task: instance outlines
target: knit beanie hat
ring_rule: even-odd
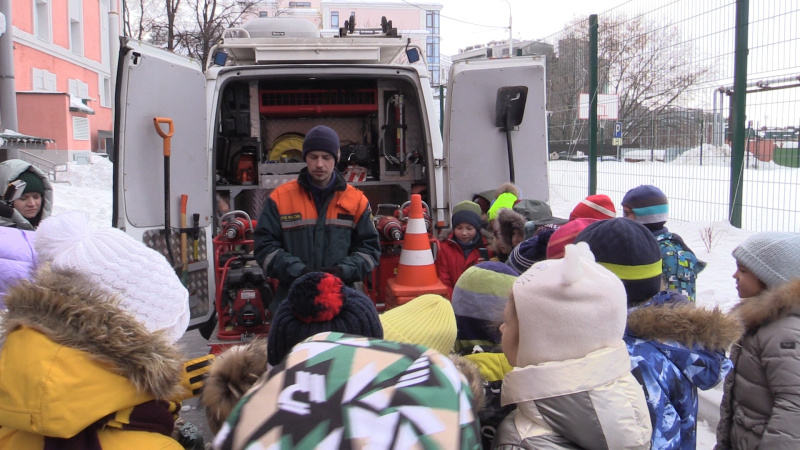
[[[497,324],[502,321],[504,308],[514,282],[519,274],[512,268],[502,263],[494,261],[480,263],[467,269],[459,278],[455,284],[452,296],[452,305],[456,319],[457,329],[456,352],[463,355],[472,354],[476,345],[481,347],[481,351],[500,351],[499,346],[502,339]]]
[[[800,278],[800,234],[785,232],[761,232],[751,236],[733,250],[733,255],[736,260],[751,271],[770,289],[778,287],[796,278]]]
[[[338,164],[340,153],[340,141],[337,133],[332,129],[323,125],[319,125],[308,131],[304,138],[302,148],[302,155],[304,162],[308,153],[312,151],[322,151],[330,153]]]
[[[374,304],[366,295],[347,286],[336,276],[321,272],[314,272],[303,275],[293,282],[289,289],[286,299],[280,304],[272,321],[268,338],[268,361],[271,366],[278,365],[295,344],[317,333],[328,331],[333,331],[375,338],[383,338],[383,330]]]
[[[598,221],[598,219],[590,218],[579,218],[570,221],[563,225],[551,235],[547,245],[546,255],[548,259],[553,259],[562,258],[565,253],[565,249],[566,245],[573,243],[580,232],[590,225]]]
[[[592,195],[587,197],[578,204],[572,211],[569,216],[569,221],[579,218],[593,218],[602,220],[616,217],[616,211],[613,202],[607,195],[600,194],[598,195]]]
[[[468,210],[473,212],[479,216],[483,214],[480,205],[472,201],[466,200],[459,203],[453,208],[453,212],[454,216],[457,212],[464,210]]]
[[[617,218],[595,222],[589,225],[576,237],[575,242],[587,242],[595,256],[596,261],[613,272],[623,281],[627,294],[629,306],[635,306],[651,298],[660,291],[662,274],[661,250],[657,241],[650,231],[641,224],[627,218]]]
[[[165,257],[119,229],[113,228],[90,229],[88,216],[82,212],[72,211],[45,219],[36,231],[35,246],[40,263],[50,262],[50,269],[56,273],[84,279],[96,289],[118,299],[120,308],[130,314],[151,333],[163,332],[173,344],[185,333],[190,317],[188,292]]]
[[[514,205],[518,199],[516,195],[512,193],[507,192],[499,195],[489,209],[488,214],[488,220],[494,220],[497,216],[499,210],[503,208],[512,209]]]
[[[516,367],[523,367],[549,362],[579,358],[599,349],[618,345],[623,336],[627,315],[625,287],[615,274],[595,262],[593,255],[586,243],[566,246],[564,259],[546,260],[535,264],[515,281],[512,290],[519,332],[519,341]]]
[[[524,199],[519,201],[512,207],[513,211],[523,216],[527,221],[538,221],[552,216],[552,211],[549,205],[545,201],[530,199]]]
[[[445,355],[449,354],[453,349],[457,331],[455,316],[450,302],[442,296],[434,294],[425,294],[383,313],[379,317],[383,328],[385,340],[420,345],[433,349]]]
[[[531,237],[521,243],[513,249],[506,262],[506,264],[513,268],[519,273],[523,273],[535,263],[546,259],[547,255],[547,248],[551,237],[557,229],[550,227],[542,227]]]
[[[458,225],[466,223],[473,226],[477,230],[481,230],[481,217],[473,211],[469,210],[462,210],[453,214],[452,219],[452,228],[455,229]]]
[[[447,356],[423,347],[333,332],[317,334],[292,349],[283,362],[260,379],[242,399],[214,439],[214,448],[229,450],[264,448],[374,448],[378,449],[413,448],[470,449],[480,448],[479,426],[472,408],[472,393],[464,378]]]
[[[662,226],[667,221],[668,207],[668,201],[666,195],[657,187],[650,185],[641,185],[628,191],[622,201],[622,206],[631,208],[635,216],[634,220],[645,225],[650,224],[659,224]]]
[[[35,173],[29,170],[24,170],[17,178],[17,180],[20,180],[26,183],[26,186],[22,194],[35,193],[44,194],[45,189],[44,184],[41,177]]]

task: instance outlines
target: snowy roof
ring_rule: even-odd
[[[36,137],[22,134],[12,130],[6,129],[0,133],[0,147],[4,146],[6,143],[39,144],[46,144],[56,142],[53,139]]]
[[[82,99],[81,99],[70,94],[69,96],[70,100],[70,110],[83,112],[89,114],[95,114],[95,111],[91,108],[83,103]]]

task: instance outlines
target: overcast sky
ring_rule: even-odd
[[[457,54],[459,50],[471,45],[485,43],[492,40],[503,40],[508,38],[509,7],[507,1],[511,4],[513,34],[515,39],[537,39],[546,37],[563,29],[563,25],[576,17],[587,17],[591,14],[600,14],[616,6],[626,3],[626,0],[562,0],[558,2],[537,0],[439,0],[444,6],[441,12],[441,53],[445,55]]]

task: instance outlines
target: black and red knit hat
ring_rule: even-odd
[[[280,305],[272,321],[268,339],[268,363],[273,366],[279,364],[294,345],[317,333],[329,331],[339,332],[379,339],[383,339],[383,330],[374,304],[366,295],[344,285],[339,278],[328,273],[312,272],[299,278],[291,285],[287,297]]]

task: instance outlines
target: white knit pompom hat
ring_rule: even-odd
[[[47,218],[38,227],[34,244],[40,263],[50,262],[51,271],[61,274],[78,274],[101,290],[120,299],[120,308],[131,314],[151,332],[163,330],[173,344],[185,333],[190,317],[187,291],[166,259],[156,251],[147,247],[122,231],[114,228],[90,229],[88,216],[82,212],[72,211]]]
[[[516,366],[521,367],[553,361],[563,361],[582,357],[598,349],[619,345],[623,336],[627,315],[627,298],[624,284],[614,273],[597,263],[587,243],[581,242],[565,246],[565,258],[538,262],[517,278],[512,288],[519,326],[519,346]]]
[[[733,257],[751,271],[770,289],[778,287],[796,278],[800,278],[800,233],[778,232],[761,232],[751,236],[733,250]]]

